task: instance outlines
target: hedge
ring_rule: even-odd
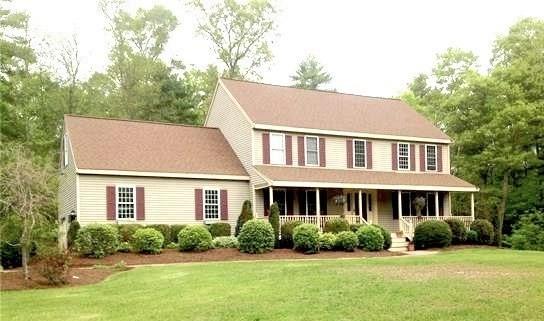
[[[272,250],[274,247],[275,242],[274,237],[274,230],[269,222],[262,220],[253,219],[245,223],[242,227],[238,238],[240,251],[253,254],[258,253],[263,253]]]
[[[415,249],[439,248],[446,247],[450,245],[452,240],[452,234],[451,230],[449,226],[446,222],[442,221],[426,221],[417,225],[415,229],[414,236]]]
[[[209,250],[212,246],[212,237],[209,231],[202,225],[194,225],[192,226],[188,226],[181,230],[178,235],[178,246],[181,251],[193,251],[200,252]]]
[[[336,241],[336,247],[345,251],[352,252],[357,248],[358,244],[359,244],[357,236],[354,232],[348,231],[344,231],[339,233],[336,235],[337,240]]]
[[[105,224],[91,224],[81,228],[78,232],[75,242],[76,251],[88,257],[101,258],[105,256],[116,252],[119,244],[119,235],[118,231],[114,226]]]
[[[381,229],[375,226],[371,225],[361,227],[356,233],[359,243],[359,247],[367,251],[379,251],[383,249],[384,245],[384,238]]]
[[[293,232],[294,228],[302,224],[304,224],[300,221],[288,221],[281,226],[281,231],[280,229],[281,237],[280,244],[282,248],[290,248],[292,249],[294,245],[293,242]]]
[[[293,237],[294,249],[301,251],[307,254],[311,254],[319,252],[319,230],[317,226],[313,224],[304,223],[294,228],[293,233]]]
[[[324,232],[328,232],[332,233],[337,234],[344,231],[349,231],[350,227],[349,223],[346,219],[342,218],[334,218],[325,222],[324,231]]]
[[[133,236],[131,246],[134,251],[141,253],[154,254],[158,254],[164,246],[164,241],[165,239],[162,233],[154,228],[148,227],[150,228],[144,228],[137,230]]]
[[[466,235],[467,231],[467,230],[464,224],[461,220],[455,218],[451,218],[444,221],[449,225],[450,229],[452,232],[452,244],[461,244],[465,242],[467,237]]]
[[[231,234],[231,225],[225,222],[217,222],[219,223],[215,223],[208,225],[208,229],[212,237],[230,236]]]
[[[381,232],[384,239],[383,249],[386,250],[387,250],[391,247],[392,243],[392,240],[391,233],[383,227],[379,225],[376,224],[372,224],[372,226],[377,227]]]

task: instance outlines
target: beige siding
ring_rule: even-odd
[[[380,171],[392,171],[392,161],[391,142],[387,141],[379,140],[372,140],[373,150],[373,170]]]
[[[449,174],[451,173],[450,162],[451,162],[450,157],[450,146],[448,145],[443,145],[442,150],[443,170],[443,172]]]
[[[378,224],[382,226],[392,232],[396,232],[399,230],[398,221],[393,219],[392,203],[392,195],[391,191],[383,191],[380,196],[378,200]]]
[[[58,199],[58,207],[59,215],[65,215],[73,211],[77,214],[77,176],[74,161],[72,156],[71,145],[68,137],[68,164],[65,169],[61,159],[60,170],[59,182]],[[61,155],[63,154],[62,145],[61,147]]]
[[[149,224],[189,224],[202,223],[195,220],[195,207],[194,190],[208,187],[228,190],[228,197],[229,223],[234,227],[244,200],[249,199],[249,182],[239,181],[162,178],[106,176],[92,175],[80,175],[80,211],[79,220],[81,224],[98,223],[112,223],[106,217],[106,186],[125,184],[145,187],[145,221],[134,221],[134,223]]]

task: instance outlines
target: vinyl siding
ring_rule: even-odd
[[[74,162],[72,154],[71,146],[69,136],[67,140],[68,144],[68,164],[65,169],[62,162],[63,149],[62,145],[60,151],[61,152],[60,171],[59,181],[58,200],[58,209],[59,215],[65,215],[73,211],[77,214],[77,176]]]
[[[397,232],[399,229],[398,220],[394,220],[393,218],[391,191],[384,191],[381,199],[378,199],[378,224],[382,226],[388,230],[392,232]]]

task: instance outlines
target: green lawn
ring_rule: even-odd
[[[313,261],[202,263],[185,265],[139,268],[118,274],[99,284],[74,288],[5,292],[1,294],[1,320],[188,320],[446,320],[544,320],[544,253],[486,249],[471,249],[445,252],[432,256]]]

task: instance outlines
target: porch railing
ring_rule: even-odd
[[[281,215],[280,218],[280,225],[282,225],[286,222],[295,221],[300,221],[306,223],[317,225],[321,231],[324,229],[326,222],[332,219],[342,217],[339,215],[323,215],[319,217],[319,225],[318,222],[318,217],[313,215]],[[348,222],[350,224],[368,224],[368,222],[363,218],[356,215],[345,215],[344,217]]]
[[[415,227],[419,224],[426,221],[442,221],[450,219],[457,219],[463,222],[464,226],[468,229],[473,221],[475,219],[471,216],[419,216],[421,217],[415,216],[402,216],[399,221],[400,229],[406,237],[407,237],[411,240],[413,238]]]

